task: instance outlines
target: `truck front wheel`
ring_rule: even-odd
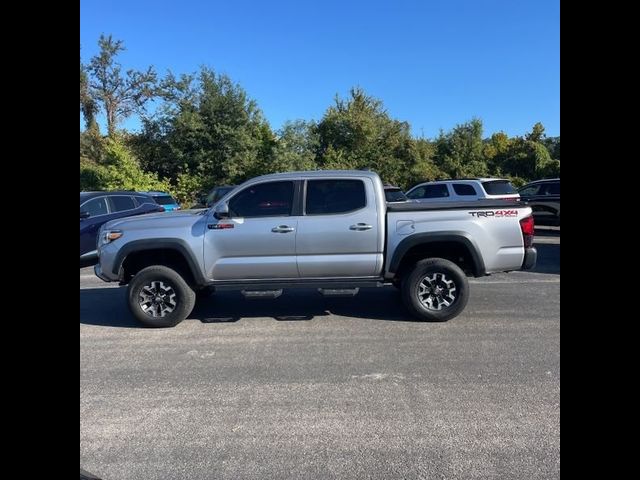
[[[164,266],[150,266],[139,271],[129,283],[127,295],[129,309],[135,318],[146,325],[154,327],[172,327],[178,324],[190,314],[195,304],[196,295],[179,273],[172,269]]]
[[[463,271],[454,263],[448,260],[440,258],[430,258],[417,262],[402,281],[402,294],[403,302],[411,314],[420,320],[438,322],[448,320],[455,317],[463,311],[468,301],[469,293],[468,281]]]

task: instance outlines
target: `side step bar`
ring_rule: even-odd
[[[248,299],[273,299],[277,298],[282,295],[283,291],[281,288],[276,290],[240,290],[243,296]]]
[[[352,297],[358,294],[360,288],[345,288],[341,289],[333,288],[318,288],[319,293],[326,297]]]

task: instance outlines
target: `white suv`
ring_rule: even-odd
[[[428,182],[419,184],[410,189],[406,194],[407,198],[414,201],[424,202],[461,201],[484,200],[498,199],[513,200],[519,200],[520,196],[509,180],[494,178],[478,178],[474,179],[447,180]]]

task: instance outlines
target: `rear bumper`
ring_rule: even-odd
[[[537,260],[537,251],[535,247],[530,247],[525,249],[524,260],[521,269],[524,270],[529,270],[534,268],[536,264]]]

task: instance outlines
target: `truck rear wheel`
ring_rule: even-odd
[[[403,302],[411,314],[420,320],[438,322],[448,320],[455,317],[463,311],[468,301],[469,293],[468,281],[463,271],[454,263],[448,260],[440,258],[429,258],[416,263],[403,280],[401,289]]]
[[[129,283],[127,295],[129,309],[135,318],[146,325],[153,327],[172,327],[178,324],[190,314],[195,304],[196,295],[179,273],[172,269],[164,266],[150,266],[139,271]]]

